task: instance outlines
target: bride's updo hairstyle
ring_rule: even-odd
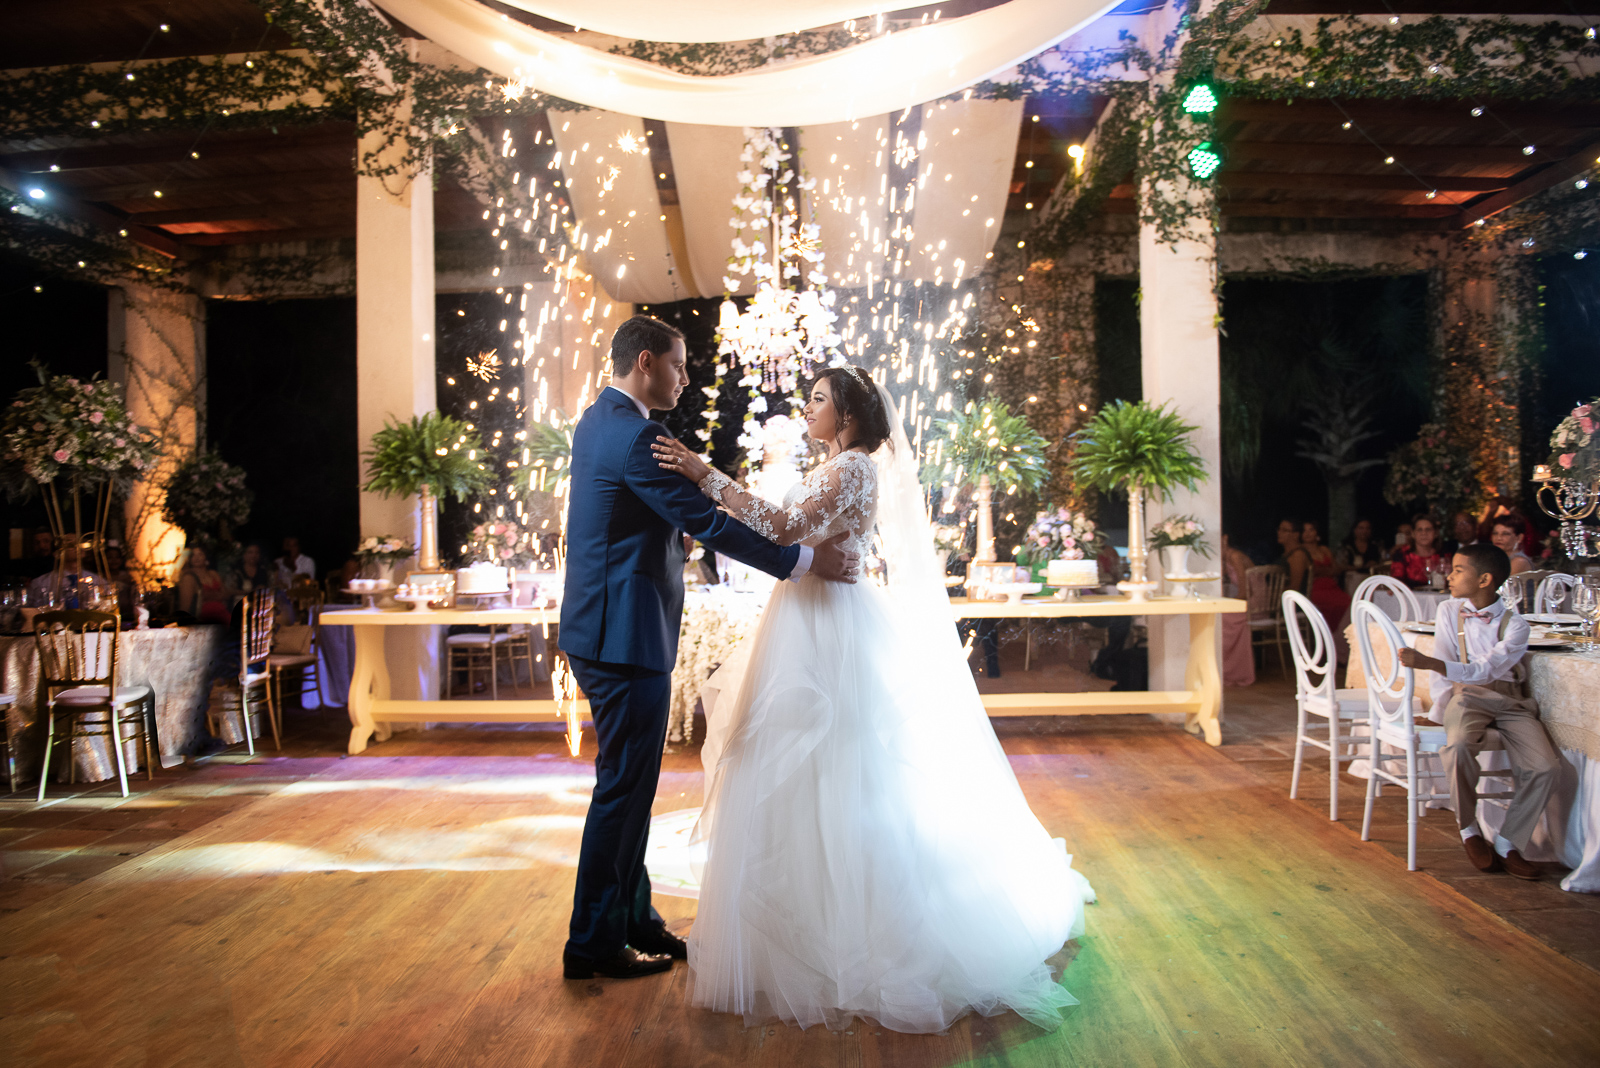
[[[822,381],[828,380],[834,405],[840,419],[854,435],[854,445],[865,447],[869,453],[874,452],[891,437],[889,417],[875,385],[868,374],[859,367],[845,365],[826,368],[818,372],[813,387]]]

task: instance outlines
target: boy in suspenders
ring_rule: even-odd
[[[1408,648],[1398,653],[1403,665],[1436,673],[1430,685],[1435,718],[1446,727],[1447,743],[1441,754],[1465,849],[1474,866],[1484,871],[1504,870],[1521,879],[1538,880],[1540,871],[1522,856],[1555,785],[1560,759],[1540,719],[1536,702],[1527,695],[1521,663],[1527,649],[1529,630],[1526,620],[1499,599],[1498,590],[1510,573],[1509,557],[1493,544],[1471,544],[1455,553],[1448,581],[1452,597],[1439,604],[1435,624],[1435,659]],[[1515,777],[1514,795],[1504,822],[1491,847],[1483,838],[1477,823],[1478,755],[1491,728],[1498,732]]]

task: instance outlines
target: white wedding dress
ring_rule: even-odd
[[[839,1029],[859,1015],[901,1032],[938,1032],[970,1010],[990,1015],[1013,1009],[1042,1027],[1055,1028],[1074,998],[1055,982],[1045,961],[1083,930],[1084,905],[1094,891],[1030,810],[982,707],[937,575],[909,582],[912,567],[932,568],[932,539],[900,555],[921,563],[890,562],[889,585],[830,583],[813,576],[777,584],[753,637],[717,679],[723,688],[705,743],[706,800],[694,840],[703,851],[698,912],[689,940],[692,1003],[715,1010]],[[749,526],[781,544],[815,543],[848,530],[847,546],[866,555],[879,509],[880,467],[869,455],[847,451],[815,469],[776,506],[753,496],[716,471],[701,483],[701,489]],[[927,530],[903,432],[900,499]]]

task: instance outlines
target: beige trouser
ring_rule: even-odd
[[[1515,779],[1514,794],[1500,834],[1520,851],[1526,849],[1556,783],[1560,760],[1540,719],[1535,701],[1518,695],[1514,683],[1496,682],[1489,686],[1459,685],[1447,703],[1442,716],[1448,740],[1440,755],[1450,784],[1450,796],[1462,829],[1476,821],[1479,769],[1477,755],[1485,745],[1488,729],[1498,731]]]

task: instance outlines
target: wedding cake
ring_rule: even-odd
[[[491,594],[509,592],[507,569],[487,562],[480,562],[456,571],[456,594]]]
[[[1084,587],[1100,585],[1098,562],[1093,559],[1074,560],[1062,559],[1052,559],[1047,562],[1046,573],[1046,581],[1048,585],[1060,587]]]

